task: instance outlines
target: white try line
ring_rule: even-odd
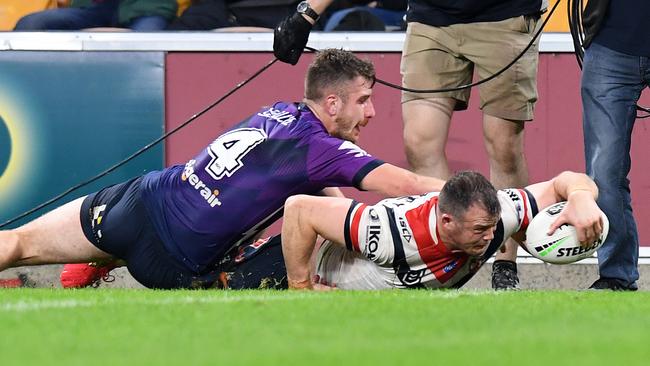
[[[195,295],[179,296],[175,295],[154,299],[132,299],[126,298],[117,300],[113,298],[101,298],[89,300],[69,299],[37,300],[20,300],[12,302],[7,302],[0,305],[0,312],[23,312],[64,309],[88,308],[121,305],[170,306],[193,304],[211,304],[245,302],[256,302],[308,300],[334,299],[334,293],[326,292],[286,292],[251,294],[245,294],[235,291],[206,290],[204,291],[197,291]],[[387,291],[393,292],[401,298],[417,300],[426,300],[434,298],[442,299],[455,298],[466,296],[498,296],[504,293],[490,290],[449,290],[418,292],[403,290],[388,290],[384,291],[363,291],[381,296]],[[220,291],[211,295],[207,291]]]
[[[101,298],[89,300],[69,299],[45,300],[22,300],[0,304],[0,311],[13,312],[36,311],[52,309],[85,308],[105,306],[126,305],[152,305],[157,306],[195,304],[228,303],[236,302],[259,301],[289,301],[312,298],[317,298],[305,292],[286,293],[284,296],[272,296],[268,294],[243,294],[235,292],[222,292],[217,296],[212,296],[208,295],[204,292],[198,291],[196,295],[181,296],[173,295],[174,296],[155,299],[111,299]]]

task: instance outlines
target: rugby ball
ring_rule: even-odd
[[[588,247],[582,247],[579,242],[575,228],[569,224],[561,225],[552,235],[547,235],[550,226],[555,221],[566,205],[566,202],[559,202],[542,210],[533,218],[528,227],[526,233],[525,249],[533,256],[545,262],[556,264],[566,264],[575,262],[591,256],[604,242],[608,234],[609,224],[607,217],[603,214],[603,230],[599,239]]]

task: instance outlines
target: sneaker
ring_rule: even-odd
[[[102,280],[106,282],[113,282],[116,278],[109,272],[118,266],[117,261],[111,261],[100,264],[95,262],[78,264],[66,264],[60,276],[60,280],[63,288],[82,288],[91,286],[95,288],[99,286]]]
[[[517,273],[517,267],[515,262],[504,260],[497,260],[493,263],[492,280],[492,288],[496,290],[519,290],[519,279]]]
[[[634,283],[630,285],[625,285],[622,281],[618,279],[612,278],[601,277],[592,284],[588,289],[595,290],[601,290],[624,291],[638,291],[638,286]]]

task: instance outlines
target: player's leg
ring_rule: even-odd
[[[496,188],[515,187],[523,187],[529,182],[524,152],[524,121],[532,120],[534,105],[537,99],[536,80],[538,60],[538,39],[533,45],[516,63],[495,79],[480,86],[481,108],[484,113],[483,125],[484,139],[489,161],[491,181]],[[496,73],[512,61],[526,48],[540,24],[538,17],[528,16],[520,16],[498,22],[479,23],[466,26],[463,34],[468,41],[467,57],[475,63],[479,78],[483,79]],[[507,251],[497,253],[496,261],[493,267],[493,287],[497,289],[517,288],[518,282],[515,263],[518,245],[512,240],[508,240],[505,247]],[[494,53],[494,49],[499,49],[500,53]]]
[[[60,207],[23,226],[12,230],[0,231],[0,270],[12,267],[56,263],[69,263],[111,258],[109,254],[99,249],[86,238],[83,232],[80,221],[80,209],[84,198],[79,198]]]
[[[310,261],[318,234],[324,238],[337,243],[345,243],[345,223],[347,214],[353,201],[347,198],[321,197],[302,195],[289,197],[285,204],[282,231],[282,247],[286,265],[289,285],[290,288],[311,287]]]
[[[484,131],[486,148],[488,152],[491,180],[496,188],[517,187],[524,187],[528,182],[528,175],[524,152],[524,122],[503,120],[492,116],[484,115]],[[516,289],[519,285],[516,263],[518,243],[512,239],[508,239],[504,245],[506,250],[497,252],[493,266],[492,285],[493,289]]]
[[[639,57],[624,54],[600,45],[593,43],[585,53],[585,66],[582,76],[581,90],[583,105],[583,120],[586,170],[599,187],[598,205],[608,217],[610,223],[608,236],[602,247],[598,249],[599,272],[600,278],[590,287],[594,289],[635,290],[639,287],[636,282],[639,278],[638,265],[639,245],[637,228],[631,206],[630,183],[628,177],[631,167],[630,149],[631,145],[631,136],[636,118],[636,111],[635,107],[642,90],[646,85],[639,70]]]
[[[402,114],[404,122],[403,136],[406,156],[412,170],[416,173],[423,175],[446,179],[450,176],[450,171],[445,150],[455,100],[450,98],[430,98],[409,101],[402,104]]]
[[[145,235],[150,232],[146,230],[147,216],[140,199],[140,177],[125,182],[107,187],[86,197],[81,205],[80,216],[81,227],[85,236],[91,243],[105,252],[113,255],[108,260],[90,261],[76,265],[66,265],[61,275],[61,282],[64,288],[93,286],[98,284],[101,279],[111,279],[109,272],[116,267],[124,265],[119,259],[126,260],[133,251],[142,250],[146,239]]]
[[[417,173],[445,179],[450,176],[445,150],[451,117],[454,110],[465,109],[469,98],[469,89],[446,93],[423,93],[403,92],[402,97],[402,111],[404,122],[404,142],[407,159],[413,170]],[[472,64],[459,56],[453,27],[435,27],[411,22],[408,26],[401,63],[402,85],[412,89],[437,89],[469,83],[472,77]]]
[[[524,151],[524,122],[507,120],[485,114],[484,117],[484,139],[488,155],[490,171],[490,180],[497,189],[512,187],[524,187],[528,182],[528,177],[527,166]]]
[[[538,59],[538,40],[534,45],[513,65],[497,78],[479,87],[481,102],[480,106],[484,113],[483,122],[484,141],[488,156],[490,169],[490,179],[496,188],[523,187],[529,182],[524,151],[524,121],[533,120],[533,111],[537,98],[536,80]],[[498,22],[483,23],[476,25],[468,25],[463,35],[471,41],[466,56],[473,61],[481,79],[491,76],[513,60],[529,43],[537,26],[537,19],[521,16]],[[503,51],[495,55],[494,49],[499,49]]]

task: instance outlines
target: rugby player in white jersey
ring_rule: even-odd
[[[568,201],[565,209],[551,228],[550,233],[563,224],[575,225],[579,239],[584,246],[596,241],[602,230],[601,212],[596,203],[598,189],[592,180],[582,173],[565,172],[550,180],[520,189],[495,190],[487,179],[475,172],[462,172],[451,178],[440,191],[418,196],[408,196],[383,200],[372,207],[346,198],[320,197],[301,195],[291,197],[286,201],[282,234],[282,249],[286,265],[289,288],[300,289],[323,289],[333,286],[342,289],[431,288],[457,288],[466,283],[503,244],[509,236],[520,242],[525,239],[525,231],[532,218],[539,210],[560,201]],[[319,248],[315,265],[309,262],[318,235],[328,240]]]

